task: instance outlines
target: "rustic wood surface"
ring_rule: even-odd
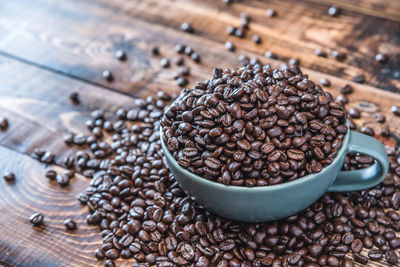
[[[292,57],[299,58],[304,72],[309,73],[311,79],[328,78],[333,84],[325,89],[337,96],[339,86],[349,83],[355,87],[355,92],[349,96],[351,103],[348,107],[357,106],[364,112],[356,124],[372,126],[378,134],[382,126],[374,121],[373,114],[378,111],[386,115],[387,121],[382,125],[389,125],[396,136],[400,136],[400,118],[390,113],[390,107],[400,101],[400,2],[387,0],[325,1],[239,1],[229,6],[214,0],[171,1],[167,0],[132,1],[114,0],[18,0],[0,2],[0,115],[9,119],[8,131],[0,132],[0,172],[11,171],[16,174],[16,184],[6,184],[0,178],[0,262],[13,266],[102,266],[103,262],[94,260],[93,250],[102,243],[99,231],[85,223],[86,210],[74,198],[88,186],[88,180],[78,174],[65,189],[48,181],[43,175],[47,167],[32,159],[31,153],[37,146],[57,153],[56,165],[50,167],[61,171],[60,162],[63,156],[72,154],[76,148],[64,145],[63,135],[69,132],[86,133],[85,123],[91,111],[98,108],[106,110],[109,117],[120,106],[128,108],[133,105],[133,96],[154,95],[160,88],[173,94],[180,90],[171,76],[177,67],[162,69],[159,62],[162,57],[175,58],[174,45],[180,43],[189,45],[201,55],[202,61],[199,65],[185,56],[185,64],[191,67],[191,83],[209,77],[213,66],[236,67],[239,53],[258,58],[276,67]],[[253,19],[245,39],[229,37],[225,32],[227,25],[238,25],[240,12],[247,12]],[[45,227],[34,228],[29,224],[28,217],[39,210],[45,215]],[[66,231],[62,223],[68,216],[78,221],[78,231]],[[347,59],[342,62],[335,61],[329,53],[335,48],[347,53]],[[373,61],[377,51],[389,54],[389,62],[381,66]],[[333,2],[342,8],[342,13],[336,18],[328,17],[327,10]],[[178,28],[183,21],[191,22],[196,30],[195,34],[184,33]],[[118,48],[128,52],[128,60],[122,63],[113,57]],[[368,79],[364,85],[352,83],[351,78],[363,72]],[[101,74],[104,69],[111,70],[116,80],[110,83],[103,80]],[[71,92],[79,92],[81,105],[72,105],[68,97]],[[149,50],[151,43],[160,46],[161,56],[153,57]],[[223,47],[226,40],[234,42],[237,48],[234,54]],[[262,54],[267,50],[277,53],[279,60],[265,59]],[[274,8],[278,13],[277,17],[269,18],[265,15],[266,8]],[[328,52],[328,58],[317,57],[314,53],[316,47]],[[261,36],[263,43],[257,46],[251,40],[253,33]],[[130,266],[130,261],[118,260],[117,266]],[[385,262],[376,262],[369,266],[386,266]]]

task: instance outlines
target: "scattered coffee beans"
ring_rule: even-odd
[[[266,51],[264,55],[266,58],[277,59],[276,53],[275,55],[274,53],[270,51]]]
[[[336,102],[337,101],[343,105],[347,104],[348,102],[349,104],[349,101],[347,97],[345,95],[341,94],[336,98]]]
[[[160,62],[161,67],[166,68],[168,68],[170,65],[170,63],[168,59],[166,58],[162,58]]]
[[[352,86],[348,84],[345,85],[341,87],[340,88],[339,90],[341,94],[349,94],[353,92],[354,90]]]
[[[258,44],[262,44],[260,43],[262,42],[260,37],[258,35],[254,35],[252,39],[254,43]]]
[[[185,89],[180,96],[166,111],[162,121],[164,138],[168,148],[181,166],[205,178],[226,184],[245,186],[259,186],[276,184],[296,179],[310,173],[319,172],[332,162],[341,145],[342,139],[348,130],[344,123],[347,117],[343,107],[317,85],[304,77],[297,65],[289,65],[286,70],[279,70],[257,64],[247,66],[237,70],[214,70],[213,79],[198,84],[192,89]]]
[[[350,117],[355,118],[360,118],[361,116],[361,112],[356,108],[350,108],[348,112],[348,115],[349,113]]]
[[[226,30],[227,34],[230,35],[234,35],[236,30],[237,30],[237,28],[233,26],[228,26]]]
[[[174,48],[177,53],[182,54],[184,53],[185,47],[185,46],[181,44],[176,44]]]
[[[76,105],[80,103],[79,96],[80,95],[76,92],[72,92],[69,96],[70,101],[74,104]]]
[[[41,225],[43,223],[44,217],[41,213],[36,213],[32,215],[29,218],[30,223],[34,225],[35,226]]]
[[[346,54],[341,52],[337,50],[333,50],[335,51],[332,51],[332,55],[336,60],[341,61],[345,60],[347,56],[346,55]]]

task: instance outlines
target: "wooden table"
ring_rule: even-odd
[[[16,174],[17,182],[8,186],[0,179],[0,261],[12,266],[103,266],[93,257],[93,252],[101,243],[101,236],[96,227],[85,225],[86,209],[81,207],[74,197],[88,186],[88,180],[78,174],[69,187],[62,188],[44,178],[45,167],[31,157],[33,149],[38,147],[57,152],[57,162],[52,168],[61,170],[59,159],[74,152],[74,148],[65,147],[62,136],[67,132],[86,133],[85,122],[92,110],[102,108],[111,113],[121,106],[128,108],[133,105],[132,97],[154,95],[160,88],[169,92],[178,92],[179,88],[171,76],[176,67],[161,69],[160,57],[173,58],[177,56],[173,48],[178,43],[189,45],[201,55],[201,63],[197,64],[185,57],[186,62],[191,68],[191,82],[208,78],[214,66],[237,67],[237,55],[242,54],[259,58],[275,67],[292,57],[298,58],[306,73],[313,79],[328,78],[333,83],[327,90],[338,96],[338,88],[346,83],[353,84],[356,92],[350,96],[353,106],[360,106],[367,101],[375,102],[363,108],[363,115],[358,124],[371,126],[377,130],[381,127],[373,120],[373,113],[377,110],[387,115],[387,123],[398,137],[400,132],[400,118],[392,115],[389,110],[392,105],[400,102],[400,1],[362,0],[353,1],[337,0],[279,1],[237,1],[230,6],[215,0],[128,0],[15,0],[0,2],[0,114],[9,120],[9,130],[0,133],[0,171],[11,171]],[[228,25],[238,25],[241,11],[250,14],[252,19],[246,39],[231,37],[224,33]],[[45,226],[34,228],[28,223],[28,216],[39,211],[45,214]],[[67,232],[62,223],[66,217],[76,218],[79,230]],[[389,63],[381,65],[373,61],[377,51],[389,54]],[[336,18],[326,15],[331,3],[343,8],[341,14]],[[195,29],[195,34],[184,33],[179,28],[183,21],[191,22]],[[128,52],[128,61],[120,62],[113,55],[119,48]],[[347,59],[341,63],[330,55],[336,49],[347,54]],[[75,91],[80,93],[81,105],[72,105],[68,96]],[[114,82],[106,82],[101,75],[104,69],[110,69],[115,78]],[[362,73],[366,75],[366,83],[362,85],[351,82],[352,77]],[[148,49],[152,43],[160,47],[161,56],[153,57]],[[233,41],[237,49],[235,53],[225,50],[224,43],[228,40]],[[262,58],[266,49],[278,54],[278,60]],[[317,57],[313,52],[317,48],[328,52],[328,58]],[[275,9],[278,16],[270,18],[265,15],[267,7]],[[257,33],[262,39],[262,44],[254,44],[250,38]],[[118,266],[131,266],[128,262],[119,259]],[[385,266],[385,263],[371,263],[371,266]]]

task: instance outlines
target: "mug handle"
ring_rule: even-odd
[[[349,138],[349,144],[347,153],[355,152],[367,155],[375,159],[375,163],[372,165],[364,169],[348,171],[341,171],[333,184],[329,187],[328,192],[353,191],[361,190],[372,187],[380,183],[385,178],[389,168],[388,156],[386,150],[382,144],[376,139],[367,135],[352,131],[351,130]]]

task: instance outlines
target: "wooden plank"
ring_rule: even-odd
[[[348,10],[382,18],[391,20],[400,21],[400,1],[386,0],[354,0],[350,1],[344,0],[308,0],[316,3],[324,3],[328,5],[332,5]]]
[[[349,79],[359,74],[364,73],[367,79],[367,83],[384,89],[398,92],[400,87],[399,75],[400,61],[398,57],[400,50],[399,44],[400,32],[400,23],[360,14],[350,11],[345,11],[337,18],[330,17],[327,13],[327,5],[305,2],[272,0],[267,3],[260,1],[239,2],[231,5],[225,5],[220,1],[201,1],[197,0],[187,1],[172,1],[168,0],[154,1],[128,1],[118,0],[108,1],[99,1],[108,9],[113,9],[116,13],[128,15],[150,22],[169,26],[178,30],[183,21],[190,22],[195,27],[197,35],[221,43],[228,40],[234,42],[237,47],[262,55],[267,50],[271,50],[281,58],[287,60],[293,57],[299,58],[303,66],[316,70]],[[243,11],[251,16],[252,20],[247,38],[243,40],[228,36],[225,31],[229,25],[239,25],[239,15]],[[390,57],[389,63],[383,66],[373,61],[377,52],[387,53]],[[338,62],[329,53],[336,49],[347,54],[347,59],[343,62]],[[274,8],[278,13],[276,18],[268,18],[265,14],[266,8]],[[326,58],[317,57],[314,53],[316,48],[324,50],[330,55]],[[254,44],[251,39],[254,33],[258,35],[264,40],[261,45]]]
[[[338,18],[332,18],[326,15],[326,5],[305,4],[295,5],[291,2],[274,0],[268,4],[259,2],[239,3],[229,6],[213,1],[126,1],[117,0],[109,1],[75,1],[19,0],[0,3],[0,35],[4,36],[0,41],[0,50],[61,72],[113,88],[131,94],[146,87],[153,89],[164,85],[167,80],[170,86],[176,83],[169,78],[173,70],[163,70],[159,64],[160,57],[151,57],[148,49],[150,44],[159,44],[163,56],[171,58],[176,56],[172,47],[178,43],[185,43],[196,49],[202,57],[201,65],[192,64],[190,59],[185,59],[198,72],[204,71],[204,66],[235,66],[235,56],[223,49],[223,44],[228,38],[224,32],[228,25],[239,23],[238,14],[243,11],[252,15],[254,21],[246,40],[231,38],[239,48],[237,52],[250,51],[259,55],[270,49],[285,60],[292,57],[299,57],[303,66],[349,79],[359,73],[365,72],[369,84],[388,90],[397,91],[400,86],[398,69],[400,60],[394,56],[387,65],[379,66],[372,61],[377,50],[391,55],[399,55],[398,37],[400,37],[398,23],[352,13],[344,14]],[[348,61],[338,62],[330,57],[324,59],[314,55],[314,48],[325,48],[328,52],[339,47],[343,51],[348,53]],[[182,21],[191,21],[198,31],[198,35],[186,34],[177,29]],[[118,62],[113,56],[114,51],[121,48],[128,50],[130,60],[124,63]],[[110,83],[106,82],[100,77],[103,69],[110,69],[114,74],[116,82]],[[266,7],[275,7],[279,13],[278,17],[270,19],[265,16]],[[253,33],[259,34],[263,39],[263,44],[255,45],[250,40]]]

